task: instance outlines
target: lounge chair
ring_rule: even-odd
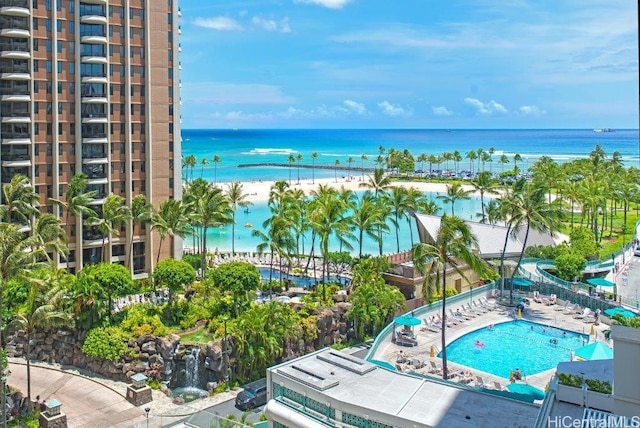
[[[555,294],[551,294],[549,298],[545,304],[548,306],[553,305],[555,305],[557,302],[557,295]]]
[[[441,331],[441,328],[428,321],[427,319],[423,319],[424,325],[419,330],[424,331],[438,333]]]
[[[565,301],[564,305],[556,305],[556,307],[554,307],[554,311],[563,311],[569,306],[569,302],[567,301]]]
[[[538,292],[540,291],[534,291],[533,298],[534,302],[539,303],[543,303],[543,296]]]
[[[586,323],[596,323],[599,319],[600,310],[599,309],[589,314],[583,318],[583,322]]]
[[[496,381],[494,381],[493,384],[495,390],[500,391],[507,391],[507,388],[506,388],[500,383]]]
[[[458,374],[458,382],[466,384],[472,383],[475,377],[470,371],[464,371],[460,370]]]
[[[583,319],[589,316],[592,312],[590,308],[584,308],[582,312],[583,313],[581,313],[574,315],[574,319]]]
[[[411,370],[407,367],[403,366],[400,364],[396,363],[395,366],[396,370],[402,373],[409,373],[410,371]]]
[[[493,385],[489,383],[484,381],[484,379],[480,376],[476,376],[476,384],[474,385],[479,386],[488,389],[493,389]]]
[[[462,308],[468,316],[473,317],[480,315],[480,313],[475,311],[469,304],[464,305],[463,303]]]
[[[402,334],[396,334],[396,345],[401,346],[407,346],[411,347],[419,345],[418,344],[417,340]]]
[[[434,361],[430,361],[430,365],[429,372],[431,374],[442,374],[442,368],[441,366],[436,364]]]
[[[454,321],[449,318],[446,318],[445,323],[442,322],[442,319],[438,313],[436,316],[437,320],[441,326],[444,325],[447,327],[451,328],[456,326],[457,324],[458,323]]]
[[[414,369],[419,369],[425,367],[426,364],[421,360],[417,358],[413,358],[410,362]]]
[[[483,298],[480,299],[480,304],[484,307],[490,311],[492,311],[496,309],[496,304],[488,301],[487,299],[483,297]]]
[[[472,303],[473,303],[473,306],[474,310],[481,313],[485,313],[489,312],[489,309],[483,306],[477,301],[474,300]]]
[[[459,312],[454,313],[452,309],[450,309],[450,314],[451,318],[462,323],[466,321],[467,320],[471,319],[468,315],[462,314],[464,313],[457,311]]]
[[[563,314],[573,314],[575,313],[577,308],[579,308],[579,306],[578,305],[570,304],[568,305],[566,305],[563,309]]]

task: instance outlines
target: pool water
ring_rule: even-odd
[[[447,346],[447,358],[450,363],[457,363],[508,379],[512,370],[519,368],[524,376],[530,376],[556,367],[559,362],[569,361],[572,351],[588,342],[588,336],[557,328],[522,320],[518,320],[497,324],[492,328],[483,328],[469,333],[459,338]]]
[[[300,275],[291,275],[284,272],[274,269],[271,273],[272,280],[278,280],[282,277],[283,280],[290,280],[293,286],[308,289],[312,288],[315,283],[321,281],[320,277],[316,278]],[[270,275],[270,267],[258,267],[261,277],[263,282],[268,282]],[[327,276],[327,282],[335,282],[346,285],[349,279],[345,277]]]

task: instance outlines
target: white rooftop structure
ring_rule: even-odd
[[[376,427],[496,427],[533,426],[539,410],[535,405],[433,379],[393,371],[333,349],[327,348],[268,369],[267,379],[270,399],[265,410],[268,420],[286,426],[297,426],[304,421],[304,426],[356,426],[364,420]]]
[[[500,258],[501,256],[508,230],[506,226],[494,225],[464,220],[471,230],[471,231],[478,241],[480,256],[484,259]],[[441,217],[439,216],[415,213],[415,215],[420,241],[424,243],[433,243],[440,227]],[[526,227],[521,227],[514,236],[509,230],[509,235],[506,248],[505,257],[516,257],[520,255],[526,232]],[[556,243],[551,233],[541,233],[535,230],[531,229],[527,240],[527,247],[537,245],[555,245]]]

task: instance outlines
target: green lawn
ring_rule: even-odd
[[[213,340],[213,336],[208,332],[206,328],[202,327],[192,332],[182,334],[178,333],[181,337],[181,343],[206,343]]]

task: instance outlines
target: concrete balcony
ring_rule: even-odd
[[[1,144],[4,146],[9,145],[31,145],[32,143],[31,138],[27,135],[12,135],[2,134]]]
[[[82,144],[107,144],[108,142],[106,135],[103,137],[85,137],[83,136],[82,140]]]
[[[29,30],[28,29],[12,28],[3,28],[0,32],[0,36],[8,37],[23,38],[29,38],[31,34]]]
[[[108,4],[108,0],[82,0],[83,3],[93,4],[97,4],[106,5]]]
[[[82,117],[82,123],[86,124],[99,123],[108,123],[108,119],[105,113],[100,115],[95,114],[91,116]]]
[[[84,63],[89,63],[106,64],[107,62],[107,58],[103,56],[95,55],[85,55],[81,56],[81,62]]]
[[[85,15],[80,17],[80,21],[81,23],[90,24],[102,24],[106,25],[108,21],[106,16],[96,15]]]
[[[25,2],[19,1],[14,2],[8,1],[9,2],[4,2],[2,6],[0,6],[0,15],[4,15],[22,17],[27,17],[31,16],[30,10],[27,2],[25,6]]]
[[[109,101],[108,100],[105,94],[93,94],[90,96],[82,96],[81,101],[84,105],[84,103],[95,104],[105,104]]]
[[[9,71],[5,72],[0,72],[0,79],[5,80],[14,80],[27,81],[31,80],[31,75],[29,72],[15,71]]]
[[[96,83],[107,84],[108,80],[107,76],[82,76],[81,79],[81,83]]]
[[[108,42],[108,38],[104,35],[86,35],[81,37],[81,43],[96,44],[105,44],[105,46]]]
[[[0,101],[17,102],[30,102],[32,97],[28,94],[13,94],[11,95],[1,95],[0,97]]]
[[[31,123],[31,116],[29,115],[27,116],[3,116],[1,120],[1,123],[13,124],[14,123]]]
[[[93,165],[108,164],[108,153],[88,153],[83,155],[82,162],[85,165]]]

